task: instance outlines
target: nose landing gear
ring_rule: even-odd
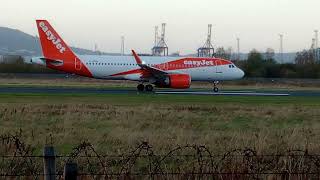
[[[217,86],[219,82],[220,81],[215,81],[213,82],[214,86],[213,91],[215,92],[219,92],[219,88]]]

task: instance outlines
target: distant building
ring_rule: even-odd
[[[279,53],[275,53],[275,54],[274,58],[277,63],[295,63],[295,61],[297,54],[295,53],[283,53],[282,55]]]
[[[294,53],[283,53],[282,58],[283,56],[283,63],[295,63],[296,55],[296,53],[292,52]],[[273,57],[274,57],[274,59],[277,63],[281,63],[282,62],[281,58],[281,54],[279,53],[275,53]],[[242,60],[246,60],[248,59],[248,55],[250,54],[246,53],[240,53],[239,56],[240,58],[238,59]],[[238,56],[236,53],[233,53],[231,56],[231,60],[237,60]],[[264,52],[262,55],[265,56]]]
[[[169,56],[178,57],[180,56],[180,53],[179,52],[175,52],[173,53]]]

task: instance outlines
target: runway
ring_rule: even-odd
[[[296,91],[274,90],[221,90],[220,92],[216,93],[212,91],[208,90],[200,89],[202,90],[196,89],[179,90],[167,89],[158,89],[153,92],[137,92],[135,88],[92,88],[90,87],[86,88],[80,87],[82,88],[70,87],[0,87],[0,94],[9,93],[15,94],[32,93],[30,94],[42,93],[47,94],[45,93],[53,94],[57,93],[62,94],[148,94],[167,95],[171,94],[178,95],[186,95],[219,96],[292,96],[309,97],[313,97],[317,96],[320,97],[320,91]]]

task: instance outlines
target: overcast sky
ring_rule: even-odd
[[[90,49],[94,49],[94,43],[98,44],[99,50],[109,52],[120,52],[120,36],[125,35],[125,49],[127,53],[133,48],[142,53],[149,53],[154,41],[154,26],[159,25],[163,22],[167,23],[166,37],[170,53],[178,51],[182,54],[194,53],[205,41],[207,32],[207,24],[213,24],[213,43],[215,47],[231,47],[236,50],[236,37],[241,38],[241,52],[247,52],[254,48],[263,51],[269,47],[279,51],[279,33],[284,34],[284,52],[291,52],[310,47],[315,29],[320,29],[320,0],[25,0],[0,0],[0,26],[18,29],[33,35],[37,34],[35,19],[47,19],[69,45]]]

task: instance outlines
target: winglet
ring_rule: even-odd
[[[138,65],[139,65],[143,64],[141,59],[140,58],[133,49],[132,52],[132,53]]]

